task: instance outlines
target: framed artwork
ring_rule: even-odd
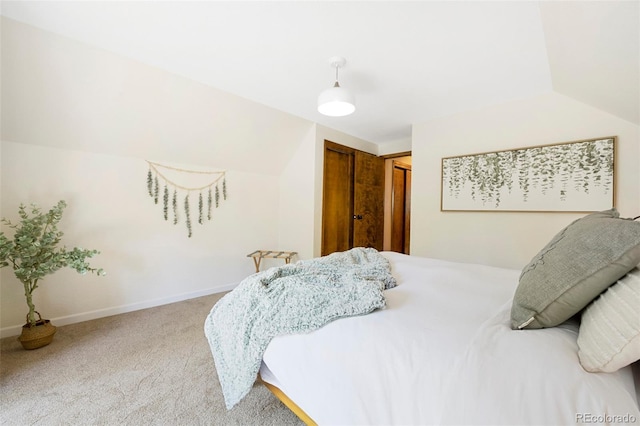
[[[614,207],[615,197],[615,158],[616,136],[587,140],[529,147],[509,150],[442,158],[441,211],[501,211],[544,212],[589,212],[605,210]]]

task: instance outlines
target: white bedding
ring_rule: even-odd
[[[520,271],[415,257],[389,252],[382,252],[390,261],[398,286],[385,292],[387,307],[367,315],[341,319],[309,334],[281,336],[272,340],[263,357],[262,378],[278,387],[315,421],[321,425],[517,424],[568,424],[587,423],[597,415],[613,424],[631,420],[640,423],[640,416],[630,367],[614,373],[588,374],[579,364],[576,345],[577,325],[569,323],[552,329],[515,331],[509,328],[509,311]]]

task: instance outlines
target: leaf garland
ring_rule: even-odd
[[[192,237],[193,233],[191,217],[190,194],[193,190],[198,192],[198,224],[204,224],[205,220],[205,208],[203,191],[206,190],[207,194],[206,216],[208,221],[212,219],[212,209],[214,201],[213,187],[215,186],[215,207],[218,208],[220,203],[220,198],[219,181],[222,180],[222,199],[227,200],[226,171],[197,171],[180,169],[147,161],[149,168],[147,175],[147,191],[150,197],[153,198],[155,204],[159,204],[160,190],[160,179],[163,180],[163,190],[162,194],[163,208],[163,217],[165,221],[169,221],[169,195],[170,187],[172,187],[171,209],[173,214],[173,224],[176,225],[179,221],[178,194],[178,190],[186,190],[183,205],[188,237]],[[188,187],[177,183],[168,178],[160,169],[166,169],[184,173],[212,175],[213,179],[205,185],[196,187]]]

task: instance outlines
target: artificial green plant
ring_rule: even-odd
[[[64,246],[60,247],[60,241],[63,233],[58,230],[57,226],[61,219],[66,202],[61,200],[45,214],[36,205],[32,204],[29,213],[26,206],[21,204],[19,208],[20,222],[15,224],[3,217],[2,222],[16,230],[12,240],[6,237],[4,232],[0,232],[0,268],[11,265],[17,278],[24,286],[26,300],[29,310],[27,317],[28,325],[36,326],[35,309],[32,297],[34,291],[38,286],[39,281],[46,276],[64,267],[69,267],[82,274],[89,272],[99,275],[105,274],[102,269],[92,268],[86,260],[99,253],[97,250],[89,250],[76,247],[70,250]]]

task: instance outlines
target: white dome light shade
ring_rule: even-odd
[[[336,82],[334,87],[325,90],[318,96],[318,111],[324,115],[337,117],[349,115],[355,111],[355,97],[347,90],[343,88]]]
[[[341,57],[336,56],[329,59],[331,66],[335,68],[335,83],[333,87],[325,90],[318,96],[318,111],[324,115],[337,117],[349,115],[355,111],[355,98],[353,94],[339,85],[338,80],[338,69],[345,66],[346,60]]]

